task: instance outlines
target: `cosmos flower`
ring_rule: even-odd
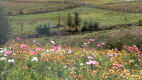
[[[7,51],[6,54],[8,55],[12,54],[12,51]]]
[[[113,54],[109,54],[106,56],[111,57],[113,56]]]
[[[16,39],[17,41],[21,40],[21,39],[17,37]]]
[[[93,58],[94,57],[88,56],[88,59],[92,60]]]
[[[34,57],[30,60],[33,61],[38,61],[38,58],[36,57]]]
[[[14,59],[9,59],[8,62],[10,63],[14,63],[15,62]]]
[[[122,65],[118,63],[114,63],[113,66],[115,68],[121,68],[122,66]]]
[[[0,60],[1,61],[6,61],[6,58],[5,57],[1,57]]]
[[[83,66],[83,63],[80,63],[80,66]]]
[[[53,44],[57,44],[53,41],[49,41]]]
[[[41,48],[36,48],[36,50],[37,52],[41,50]]]
[[[32,54],[33,56],[37,54],[38,52],[37,51],[33,51]]]
[[[22,49],[26,48],[26,45],[23,44],[19,47]]]
[[[55,46],[52,48],[56,51],[60,50],[62,48],[59,46]]]
[[[85,63],[88,65],[93,65],[91,64],[95,65],[99,63],[96,61],[91,60]]]
[[[68,48],[67,53],[71,54],[73,52],[71,51],[73,50],[69,49]]]

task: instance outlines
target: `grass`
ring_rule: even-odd
[[[66,23],[66,18],[68,13],[74,13],[76,11],[80,13],[80,16],[82,20],[82,23],[87,20],[95,20],[99,22],[100,24],[100,26],[107,26],[121,24],[131,23],[136,22],[141,19],[142,19],[142,14],[140,13],[125,13],[113,11],[106,10],[100,9],[91,8],[83,7],[78,7],[80,8],[76,8],[68,10],[60,11],[56,12],[44,13],[39,14],[25,15],[13,16],[9,16],[10,21],[11,19],[12,28],[13,26],[14,35],[18,34],[22,34],[27,33],[27,34],[31,33],[35,33],[35,30],[34,30],[37,24],[42,22],[47,23],[49,23],[53,25],[57,24],[58,21],[57,20],[58,16],[61,16],[61,23],[64,24]],[[21,33],[20,28],[21,23],[23,23],[24,27],[24,29],[23,33]],[[126,19],[127,17],[127,21]]]
[[[34,40],[39,42],[40,44],[45,45],[51,41],[55,41],[57,43],[55,44],[62,45],[68,45],[72,47],[83,47],[81,46],[85,43],[88,43],[89,38],[90,39],[94,39],[96,40],[88,45],[89,48],[96,47],[97,44],[100,43],[104,43],[107,45],[103,47],[106,48],[116,48],[121,49],[123,46],[128,45],[136,45],[141,49],[142,49],[141,45],[142,45],[141,43],[142,39],[141,40],[142,35],[141,31],[142,27],[140,26],[132,26],[128,28],[126,28],[118,29],[102,31],[92,32],[86,32],[73,35],[62,36],[58,35],[43,37],[38,38],[34,38],[24,39],[27,43],[32,43],[33,40],[34,42]],[[111,47],[108,47],[109,46]]]

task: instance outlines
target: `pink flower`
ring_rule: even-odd
[[[26,48],[26,45],[21,45],[20,48],[22,49]]]
[[[128,49],[128,52],[132,52],[132,50],[130,49]]]
[[[97,47],[101,47],[101,45],[99,44],[97,44]]]
[[[90,60],[94,58],[90,56],[88,56],[88,60],[89,58]]]
[[[116,68],[121,68],[122,66],[122,65],[118,63],[114,63],[113,66]]]
[[[91,43],[92,42],[96,41],[94,39],[90,39]]]
[[[19,40],[17,41],[22,40],[20,38],[16,38],[16,40]]]
[[[85,63],[88,65],[93,65],[91,64],[95,65],[99,63],[96,61],[91,60]]]
[[[6,54],[8,55],[12,54],[12,51],[7,51]]]
[[[101,46],[104,46],[105,44],[106,43],[101,43]]]
[[[73,52],[71,51],[73,50],[69,49],[68,48],[67,53],[71,54]]]
[[[48,62],[49,60],[47,58],[43,61]]]
[[[108,54],[108,57],[112,57],[114,55],[112,54]]]
[[[41,51],[41,48],[36,48],[37,53],[39,51]]]
[[[36,55],[37,53],[38,52],[34,51],[33,50],[32,55]]]
[[[56,51],[60,50],[62,48],[59,46],[55,46],[52,48]]]

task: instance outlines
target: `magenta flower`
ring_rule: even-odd
[[[99,63],[96,61],[91,60],[85,63],[88,65],[93,65],[91,64],[95,65]]]
[[[41,48],[36,48],[37,53],[39,51],[41,51]]]
[[[139,50],[136,46],[136,49],[135,47],[136,51],[140,51]]]
[[[32,54],[33,56],[37,54],[37,51],[33,51]]]

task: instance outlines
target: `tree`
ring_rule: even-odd
[[[79,16],[79,13],[75,12],[74,15],[75,15],[74,22],[75,30],[78,31],[78,28],[80,25],[81,20]]]
[[[71,27],[72,29],[73,24],[72,17],[70,13],[69,12],[67,20],[67,24],[70,30]]]
[[[1,45],[7,42],[10,37],[11,29],[11,28],[6,17],[5,18],[3,7],[0,7],[0,45]]]

